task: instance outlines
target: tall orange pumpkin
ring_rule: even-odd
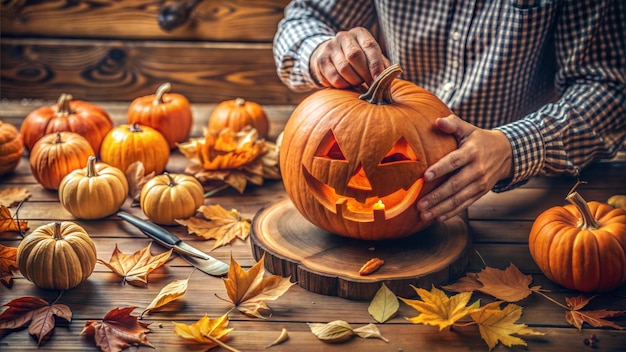
[[[171,83],[163,83],[157,90],[155,94],[145,96],[137,98],[131,102],[128,111],[128,124],[137,123],[154,128],[162,134],[166,139],[170,149],[174,148],[176,144],[187,140],[191,131],[193,120],[191,107],[187,98],[181,94],[169,93],[171,87]]]
[[[246,126],[250,126],[256,129],[260,137],[267,139],[269,127],[269,121],[265,112],[261,105],[255,102],[247,101],[241,97],[236,99],[224,101],[217,105],[209,117],[208,128],[214,130],[219,130],[224,128],[228,128],[236,132],[243,130]]]
[[[383,72],[374,82],[366,94],[360,95],[357,90],[343,89],[325,89],[314,93],[303,100],[294,111],[285,127],[280,152],[280,168],[286,190],[296,209],[313,224],[332,233],[358,239],[379,240],[405,237],[422,229],[431,223],[421,221],[416,204],[421,195],[433,187],[435,183],[424,184],[423,174],[427,167],[456,148],[456,140],[451,136],[439,132],[435,125],[436,118],[448,116],[452,111],[434,95],[410,82],[395,78],[402,71],[398,65],[393,65]]]
[[[95,153],[99,153],[101,143],[106,134],[113,128],[113,123],[110,117],[106,111],[98,105],[83,101],[73,99],[72,95],[68,94],[61,94],[56,104],[39,108],[29,113],[22,123],[21,132],[26,149],[30,151],[36,142],[45,135],[59,131],[65,131],[77,133],[87,139],[91,145]]]
[[[0,176],[1,176],[15,169],[22,157],[23,151],[23,144],[21,136],[16,127],[11,124],[0,121]]]
[[[531,229],[529,239],[529,250],[535,262],[547,278],[567,288],[585,292],[600,292],[615,289],[626,282],[626,211],[601,202],[594,201],[586,202],[577,192],[573,192],[566,198],[571,204],[553,207],[542,212],[536,219]]]

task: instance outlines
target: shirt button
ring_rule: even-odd
[[[459,68],[460,64],[458,60],[454,59],[456,60],[452,60],[451,65],[452,67],[456,69],[457,68]]]
[[[458,41],[460,39],[461,35],[459,32],[452,32],[451,37],[452,40],[454,41]]]
[[[453,90],[454,88],[454,83],[451,81],[447,81],[449,82],[444,83],[442,87],[443,91],[445,92],[449,92]]]

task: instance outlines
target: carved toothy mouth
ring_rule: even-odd
[[[315,199],[329,211],[343,218],[357,222],[378,222],[395,217],[407,210],[411,206],[415,206],[415,203],[422,189],[424,181],[423,178],[419,178],[407,189],[400,189],[388,195],[380,197],[377,196],[367,197],[362,201],[346,196],[337,193],[335,189],[320,181],[309,173],[306,168],[302,166],[303,175]]]

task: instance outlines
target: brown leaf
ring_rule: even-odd
[[[269,311],[269,308],[264,301],[277,299],[291,287],[295,284],[290,281],[290,278],[284,278],[276,275],[267,277],[264,277],[265,272],[264,267],[264,256],[253,266],[248,271],[244,271],[238,263],[231,256],[229,272],[227,277],[224,281],[225,287],[230,300],[237,308],[241,312],[251,317],[264,318],[263,313]]]
[[[4,305],[9,307],[0,316],[0,331],[7,330],[14,330],[29,326],[29,334],[41,345],[47,341],[54,331],[56,321],[55,316],[71,323],[72,313],[68,306],[61,304],[50,304],[44,300],[36,297],[25,296],[17,298]]]
[[[186,226],[189,234],[194,234],[206,239],[215,239],[216,241],[212,249],[232,243],[237,238],[242,240],[246,240],[249,234],[251,220],[247,218],[242,218],[239,212],[235,209],[227,210],[219,205],[211,205],[209,206],[201,205],[197,211],[202,214],[203,218],[193,217],[183,220],[175,220],[180,224]]]
[[[29,191],[25,188],[12,187],[10,188],[0,189],[0,205],[3,205],[7,207],[10,207],[30,197]]]
[[[132,206],[138,206],[140,199],[141,191],[144,185],[151,179],[155,176],[154,170],[146,175],[145,172],[145,167],[141,161],[137,161],[130,164],[127,169],[125,173],[129,186],[129,192],[128,194],[132,200]]]
[[[171,249],[156,256],[152,256],[150,252],[151,241],[146,247],[130,255],[126,255],[118,249],[117,244],[108,263],[98,258],[98,262],[106,266],[120,276],[124,278],[124,282],[137,286],[147,286],[147,276],[154,270],[166,263],[172,253]]]
[[[11,247],[7,247],[0,245],[0,280],[5,286],[10,288],[13,283],[13,270],[18,270],[16,259],[17,252],[17,248]]]
[[[14,220],[9,209],[5,205],[0,205],[0,233],[7,232],[22,232],[28,230],[28,225],[27,221],[21,220],[18,222]]]
[[[148,328],[149,324],[138,321],[138,316],[132,316],[131,313],[137,307],[127,307],[123,308],[115,308],[107,313],[101,322],[92,320],[85,322],[85,326],[80,334],[83,335],[93,336],[96,344],[103,351],[120,351],[125,348],[132,346],[148,346],[154,348],[148,340],[147,335],[150,331]]]
[[[578,296],[571,298],[566,296],[566,302],[570,310],[566,312],[566,321],[580,330],[582,329],[584,323],[587,323],[592,326],[597,328],[604,327],[608,327],[620,330],[623,330],[624,328],[604,318],[612,318],[626,314],[626,310],[614,311],[602,309],[603,310],[581,310],[596,296],[588,297]]]
[[[452,292],[472,292],[479,289],[483,286],[481,282],[477,279],[478,275],[475,273],[467,273],[465,277],[460,278],[457,282],[449,285],[441,286],[445,289]]]

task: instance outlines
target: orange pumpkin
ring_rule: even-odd
[[[128,111],[128,124],[137,123],[154,128],[162,134],[166,139],[170,149],[174,148],[177,143],[187,140],[191,131],[193,121],[191,108],[188,100],[184,95],[173,93],[167,93],[171,88],[171,83],[163,83],[157,90],[155,94],[145,96],[137,98],[131,102]]]
[[[531,229],[529,239],[529,250],[535,262],[547,278],[567,288],[585,292],[598,292],[609,291],[618,287],[626,282],[626,211],[601,202],[594,201],[586,202],[577,192],[573,192],[566,198],[571,204],[553,207],[544,211],[536,218]]]
[[[95,154],[91,145],[85,138],[78,134],[71,132],[56,132],[42,137],[33,147],[31,151],[29,160],[32,174],[39,183],[45,188],[53,190],[58,190],[61,180],[72,171],[83,167],[89,158]]]
[[[296,209],[313,224],[332,233],[358,239],[379,240],[405,237],[427,227],[431,222],[422,222],[416,204],[422,194],[434,187],[437,183],[424,184],[423,175],[426,168],[456,148],[456,140],[451,136],[439,132],[434,123],[436,118],[448,116],[452,111],[434,95],[410,82],[394,78],[402,71],[398,65],[392,65],[373,82],[369,91],[361,96],[357,90],[343,89],[326,89],[318,91],[304,99],[294,111],[285,127],[280,152],[280,168],[286,190]]]
[[[159,175],[165,168],[168,162],[170,154],[170,149],[164,136],[156,130],[147,126],[141,126],[134,122],[132,125],[121,125],[116,127],[108,133],[102,144],[101,159],[103,162],[120,169],[125,172],[130,164],[137,161],[142,161],[146,173],[154,172]]]
[[[23,144],[21,136],[16,127],[11,124],[0,121],[0,176],[1,176],[14,170],[18,165],[23,153]]]
[[[224,128],[228,128],[236,132],[243,130],[246,126],[250,126],[256,129],[260,137],[267,138],[269,126],[269,122],[266,114],[262,107],[257,103],[245,100],[241,98],[238,98],[233,100],[223,101],[213,111],[209,118],[208,128],[212,130],[220,130]]]
[[[97,105],[78,100],[74,100],[71,94],[61,94],[56,104],[51,106],[45,106],[37,109],[28,114],[21,126],[21,132],[26,149],[30,151],[36,142],[45,135],[59,131],[65,131],[78,133],[89,141],[95,153],[99,153],[101,143],[104,137],[113,127],[113,123],[110,117],[106,111]]]

